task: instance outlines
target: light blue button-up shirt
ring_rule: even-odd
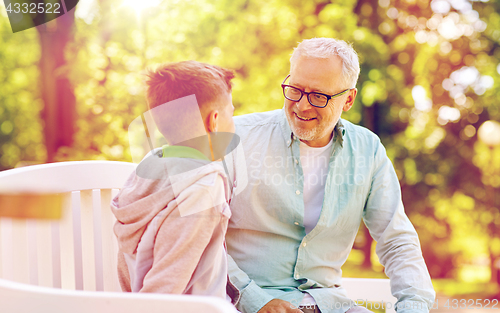
[[[354,305],[341,285],[342,267],[349,255],[362,218],[377,243],[376,252],[391,281],[392,294],[398,299],[399,312],[428,312],[434,300],[435,295],[427,269],[422,257],[419,240],[414,228],[404,212],[399,183],[392,164],[377,136],[365,128],[340,119],[335,129],[323,204],[318,224],[307,235],[304,228],[303,173],[300,161],[299,140],[292,134],[283,109],[269,112],[244,115],[235,118],[236,132],[241,138],[247,166],[248,184],[231,202],[232,216],[226,238],[230,257],[229,268],[230,281],[242,292],[237,308],[241,311],[255,313],[273,298],[280,298],[298,306],[306,291],[313,297],[322,313],[342,313]]]

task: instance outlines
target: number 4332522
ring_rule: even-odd
[[[24,3],[22,4],[18,3],[10,4],[5,8],[8,13],[26,13],[35,14],[39,13],[43,14],[44,13],[49,14],[51,13],[60,14],[60,3],[42,3],[34,4],[36,3]]]

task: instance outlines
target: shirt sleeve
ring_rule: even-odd
[[[236,263],[230,255],[228,255],[228,274],[231,282],[240,292],[240,297],[238,303],[236,304],[236,308],[243,313],[256,313],[265,305],[275,297],[273,297],[260,287],[243,271],[238,267]]]
[[[363,220],[374,240],[377,241],[376,252],[390,280],[392,293],[398,300],[395,308],[400,313],[429,312],[435,299],[435,294],[427,268],[423,258],[417,233],[405,213],[401,197],[400,185],[392,164],[379,140],[375,152],[375,160],[370,191],[363,214]]]

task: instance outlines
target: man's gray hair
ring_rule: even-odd
[[[331,38],[313,38],[304,40],[295,48],[290,59],[291,67],[293,67],[294,61],[300,56],[315,58],[329,58],[333,56],[339,56],[342,61],[342,81],[346,89],[347,88],[355,88],[360,71],[358,55],[351,45],[342,40],[338,40]]]

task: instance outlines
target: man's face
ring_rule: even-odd
[[[354,101],[357,90],[352,88],[349,92],[341,96],[329,100],[327,106],[323,108],[318,108],[311,105],[305,94],[299,102],[295,102],[285,99],[285,109],[288,122],[293,133],[303,142],[312,147],[321,147],[327,145],[332,136],[333,130],[341,115],[342,111],[348,111],[351,107]],[[340,57],[335,57],[327,59],[310,58],[299,56],[292,65],[288,84],[298,88],[306,92],[317,92],[329,95],[333,95],[350,87],[341,84],[342,63]]]

